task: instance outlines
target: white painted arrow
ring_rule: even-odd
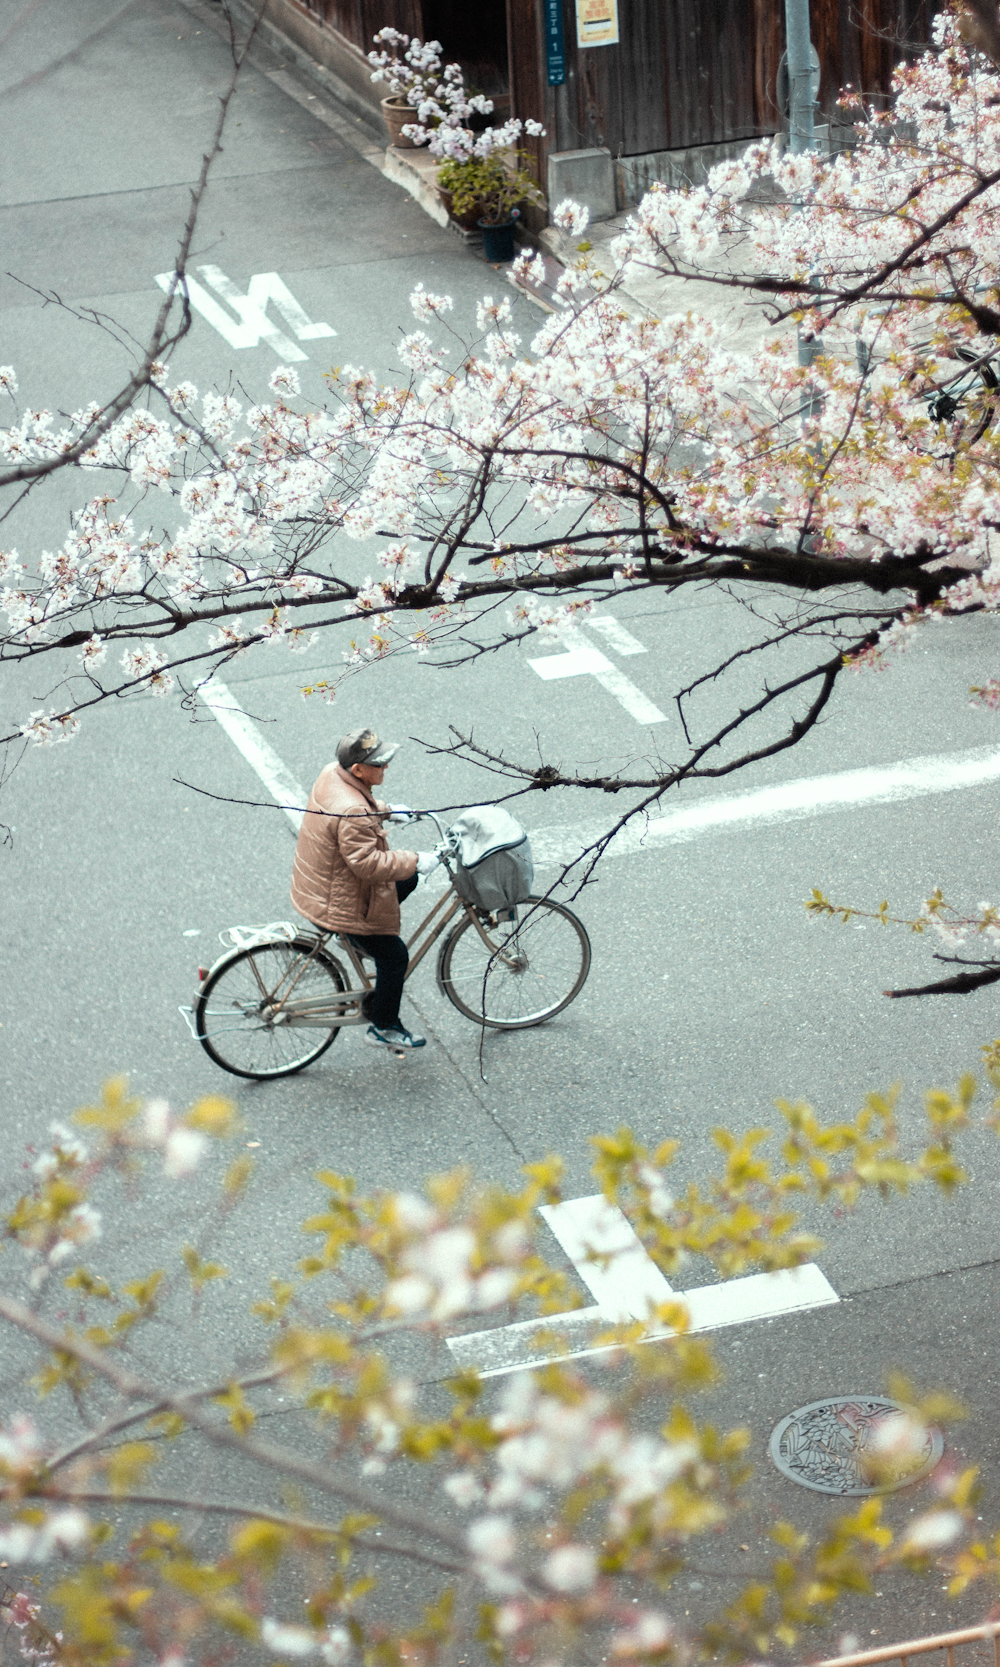
[[[326,322],[312,322],[278,274],[273,272],[256,274],[251,277],[246,295],[217,265],[205,264],[198,268],[208,285],[225,300],[237,315],[235,319],[193,278],[186,276],[184,282],[191,305],[235,350],[257,347],[263,339],[283,361],[304,361],[308,356],[269,319],[266,309],[272,302],[300,341],[335,336],[337,332]],[[175,281],[176,274],[169,272],[155,276],[157,285],[166,292]]]

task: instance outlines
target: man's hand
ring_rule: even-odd
[[[419,877],[425,876],[434,870],[441,863],[441,856],[436,852],[423,852],[418,854],[416,871]]]
[[[394,823],[404,824],[417,819],[417,813],[404,804],[390,804],[388,808],[389,812],[388,820]]]

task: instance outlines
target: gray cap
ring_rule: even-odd
[[[374,730],[366,727],[351,732],[342,738],[337,747],[337,759],[342,768],[349,769],[353,764],[361,763],[379,767],[387,765],[399,749],[399,744],[383,741]]]

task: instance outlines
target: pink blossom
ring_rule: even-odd
[[[908,1525],[901,1544],[901,1550],[912,1553],[928,1553],[940,1550],[954,1541],[961,1533],[964,1527],[964,1520],[959,1512],[951,1509],[942,1509],[924,1513]]]
[[[352,1646],[350,1635],[345,1626],[333,1625],[321,1637],[319,1648],[321,1657],[328,1667],[343,1667],[351,1654]]]
[[[263,1644],[275,1654],[302,1657],[312,1654],[317,1648],[318,1640],[315,1634],[308,1629],[299,1625],[282,1623],[271,1617],[264,1617],[260,1625],[260,1637]]]
[[[674,1627],[669,1617],[659,1611],[642,1610],[637,1612],[627,1630],[616,1634],[612,1641],[612,1654],[617,1657],[627,1657],[659,1652],[669,1647],[674,1637]]]
[[[292,367],[280,366],[275,369],[270,378],[269,385],[274,392],[282,396],[298,396],[301,392],[301,383],[299,375]]]
[[[67,741],[73,738],[80,728],[80,721],[71,713],[58,714],[51,709],[47,714],[43,709],[31,713],[28,721],[20,726],[20,733],[28,740],[38,745],[47,746]]]
[[[553,223],[571,236],[578,237],[582,236],[589,222],[589,209],[570,199],[565,199],[555,209],[552,217]]]
[[[570,1595],[578,1595],[590,1590],[595,1583],[597,1576],[597,1558],[593,1547],[576,1544],[568,1544],[558,1548],[547,1558],[542,1571],[546,1583],[558,1592]]]
[[[0,1428],[0,1465],[7,1474],[29,1473],[36,1468],[43,1456],[43,1450],[35,1424],[30,1418],[24,1415],[15,1415],[7,1425]]]
[[[169,1135],[164,1146],[164,1174],[171,1178],[184,1178],[195,1171],[208,1145],[207,1137],[199,1131],[178,1125]]]

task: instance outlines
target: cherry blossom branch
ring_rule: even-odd
[[[896,998],[936,994],[966,994],[976,989],[1000,980],[1000,965],[994,964],[977,973],[958,974],[950,978],[915,987],[887,990],[883,991],[884,996]],[[936,954],[935,959],[947,959]]]
[[[196,183],[191,189],[191,203],[180,239],[173,278],[160,307],[139,367],[114,397],[89,420],[76,440],[48,459],[25,464],[0,472],[0,487],[38,481],[60,469],[77,464],[132,406],[141,389],[151,386],[156,365],[179,344],[191,329],[192,315],[186,288],[186,268],[201,204],[207,187],[211,167],[219,152],[228,111],[243,66],[264,14],[265,4],[260,3],[241,53],[236,50],[232,19],[229,18],[233,69],[228,87],[220,98],[220,108],[215,130],[203,158]],[[176,296],[181,298],[181,323],[171,332],[167,328]],[[53,293],[52,304],[64,305]]]
[[[81,1337],[49,1323],[18,1300],[0,1292],[0,1317],[53,1350],[69,1355],[104,1378],[132,1400],[140,1399],[178,1415],[212,1444],[254,1459],[262,1466],[299,1479],[411,1532],[438,1540],[467,1562],[465,1537],[450,1527],[395,1500],[385,1499],[373,1489],[331,1473],[327,1468],[304,1459],[292,1450],[235,1431],[227,1424],[203,1412],[194,1395],[164,1391],[162,1386],[142,1378]]]
[[[65,1502],[144,1506],[160,1509],[167,1508],[206,1514],[261,1520],[302,1533],[320,1536],[346,1538],[360,1549],[402,1557],[445,1572],[461,1574],[467,1572],[467,1563],[447,1559],[411,1545],[400,1545],[382,1536],[376,1541],[366,1538],[363,1532],[346,1532],[338,1523],[326,1523],[272,1509],[255,1503],[194,1498],[166,1493],[129,1490],[127,1497],[116,1491],[71,1486],[48,1494],[42,1489],[40,1497],[53,1497]]]

